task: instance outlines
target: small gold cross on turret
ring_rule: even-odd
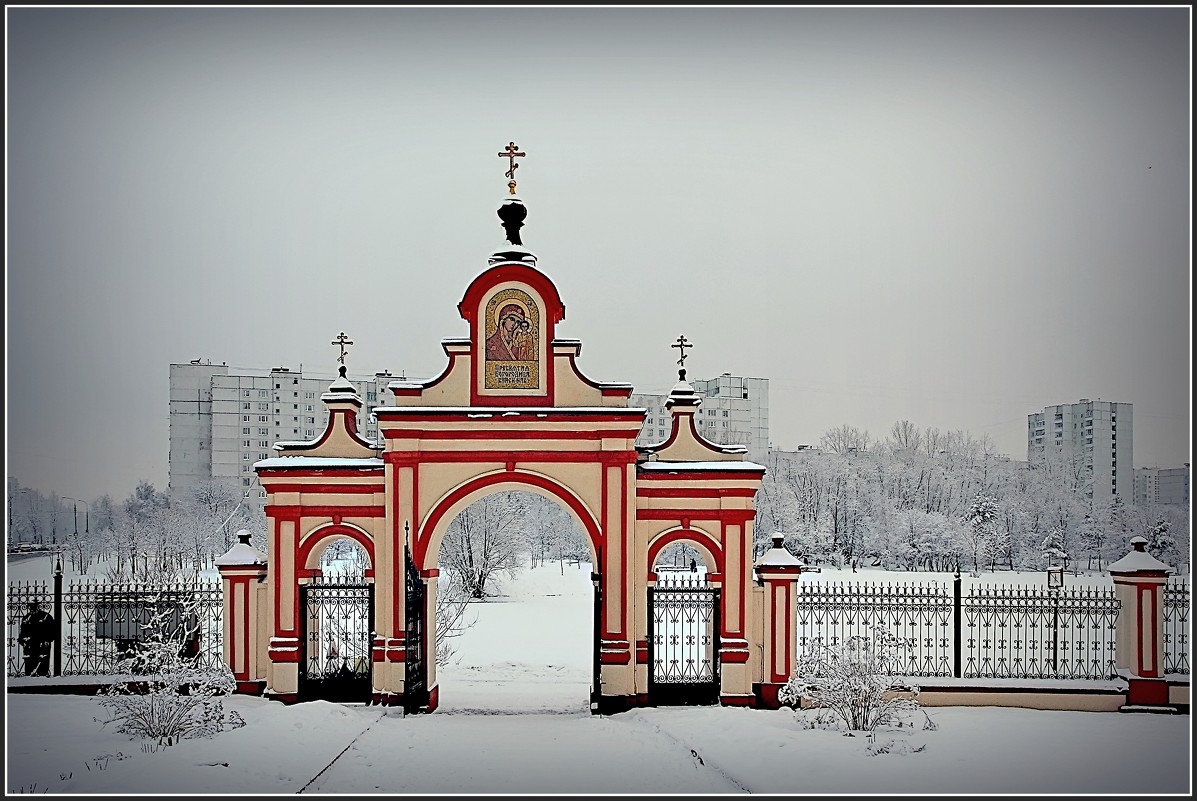
[[[347,347],[345,346],[355,344],[348,338],[343,330],[337,338],[332,341],[331,344],[340,346],[340,354],[338,360],[344,366]]]
[[[509,169],[504,175],[510,179],[508,183],[509,190],[512,195],[516,194],[516,182],[514,179],[515,171],[520,165],[514,160],[519,157],[526,157],[526,153],[518,150],[518,148],[512,140],[505,148],[504,152],[499,152],[497,156],[509,159]]]

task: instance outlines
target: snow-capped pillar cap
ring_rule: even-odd
[[[327,391],[330,393],[356,395],[357,393],[356,387],[349,381],[346,374],[348,368],[342,363],[338,368],[338,377],[330,385]]]
[[[696,409],[703,401],[686,379],[686,369],[679,369],[679,381],[672,389],[666,401],[665,407],[670,410],[675,406],[685,409]]]
[[[231,547],[228,552],[214,560],[215,567],[228,567],[266,565],[267,556],[251,546],[250,541],[251,534],[248,530],[242,529],[236,533],[238,542]]]
[[[1108,566],[1109,573],[1122,575],[1131,574],[1149,574],[1160,575],[1174,573],[1174,568],[1160,561],[1146,551],[1147,539],[1138,535],[1131,539],[1130,543],[1132,550],[1125,556]]]
[[[775,533],[771,535],[773,546],[754,563],[754,568],[760,577],[767,573],[776,574],[791,574],[796,578],[805,565],[784,547],[784,533]]]

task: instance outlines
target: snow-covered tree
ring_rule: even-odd
[[[134,738],[155,740],[159,745],[172,745],[185,738],[210,737],[226,729],[245,725],[236,711],[226,713],[222,698],[236,690],[234,676],[221,659],[214,667],[206,666],[186,646],[196,633],[198,617],[195,600],[165,595],[159,584],[157,589],[144,600],[147,617],[142,638],[133,649],[118,662],[118,670],[125,674],[126,681],[110,682],[100,693],[100,704],[109,715],[102,723]]]
[[[1040,544],[1040,548],[1045,567],[1056,566],[1066,566],[1069,556],[1065,550],[1065,541],[1064,534],[1060,527],[1054,526],[1048,530],[1046,535]]]
[[[439,564],[454,575],[471,598],[481,599],[490,594],[489,586],[502,574],[510,575],[520,567],[521,557],[526,552],[527,500],[523,497],[529,493],[511,492],[487,496],[461,511],[448,527],[440,549]]]
[[[842,643],[830,647],[818,641],[811,644],[798,659],[793,675],[779,691],[778,698],[782,703],[798,707],[805,701],[813,706],[830,710],[844,723],[849,731],[862,731],[874,735],[878,727],[902,723],[908,715],[921,709],[918,699],[920,688],[899,670],[906,646],[900,638],[883,628],[875,627],[872,637],[852,636]]]
[[[1176,568],[1181,561],[1178,544],[1171,531],[1171,525],[1168,520],[1160,517],[1152,527],[1148,539],[1147,550],[1160,561]]]
[[[996,499],[984,494],[978,494],[972,501],[964,519],[965,527],[961,530],[973,563],[973,575],[980,576],[980,565],[991,561],[997,547],[997,534],[1000,517],[1000,511]]]

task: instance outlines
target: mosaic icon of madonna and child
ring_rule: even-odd
[[[539,308],[533,299],[523,290],[511,288],[496,293],[487,304],[485,314],[485,389],[536,389],[539,385]]]

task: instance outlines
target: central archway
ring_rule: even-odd
[[[426,635],[434,640],[436,656],[430,668],[430,680],[438,689],[439,709],[504,714],[588,711],[595,697],[595,589],[588,536],[574,516],[555,495],[499,487],[471,502],[451,518],[439,543],[428,555],[437,565],[433,630]],[[553,559],[546,559],[550,539]]]

